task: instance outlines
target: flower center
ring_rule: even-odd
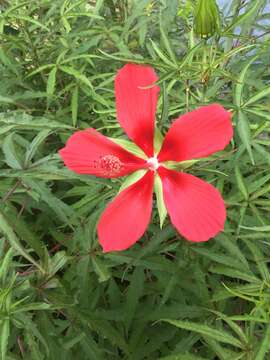
[[[152,157],[147,160],[147,161],[149,168],[150,169],[154,171],[156,171],[159,167],[160,165],[158,160],[157,157]]]

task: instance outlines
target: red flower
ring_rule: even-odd
[[[159,87],[154,84],[158,79],[154,71],[151,67],[132,64],[127,64],[118,73],[115,80],[116,106],[119,123],[125,131],[130,139],[143,150],[146,156],[145,160],[131,153],[93,129],[89,129],[77,132],[70,137],[65,147],[59,151],[66,166],[71,170],[81,174],[87,174],[109,178],[125,176],[139,169],[144,169],[148,170],[142,178],[128,187],[117,195],[115,199],[107,206],[98,223],[98,236],[104,252],[124,250],[133,245],[144,233],[150,221],[152,209],[152,195],[155,176],[160,176],[162,183],[164,201],[172,222],[176,228],[186,239],[196,242],[207,241],[223,229],[226,216],[224,202],[218,190],[211,185],[190,174],[168,169],[164,163],[169,160],[179,162],[193,159],[206,157],[213,153],[224,149],[231,139],[233,134],[230,113],[221,106],[216,104],[205,106],[179,117],[173,124],[166,135],[159,153],[155,155],[154,146],[155,116],[159,91]]]

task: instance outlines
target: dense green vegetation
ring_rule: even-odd
[[[0,359],[5,360],[25,359],[29,360],[54,359],[206,360],[261,360],[270,358],[270,270],[268,266],[270,255],[270,108],[269,25],[270,12],[265,11],[268,0],[235,0],[220,13],[220,32],[207,40],[193,34],[193,1],[185,0],[3,0],[0,5],[0,110],[0,195]],[[161,94],[158,109],[157,124],[164,134],[177,115],[205,104],[218,102],[233,113],[234,140],[226,150],[192,166],[189,171],[215,185],[221,191],[227,205],[227,219],[225,231],[207,243],[195,244],[180,238],[167,219],[161,230],[156,207],[149,228],[143,239],[129,250],[123,252],[103,254],[96,235],[96,223],[107,202],[117,194],[122,179],[111,180],[76,175],[65,168],[57,152],[76,128],[94,127],[107,136],[116,137],[124,136],[116,120],[113,82],[116,71],[127,62],[150,64],[155,68],[160,78]]]

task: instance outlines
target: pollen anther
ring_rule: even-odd
[[[123,165],[119,158],[113,155],[106,155],[104,156],[103,156],[93,162],[93,167],[98,170],[104,173],[104,175],[111,176],[118,174],[122,168]]]

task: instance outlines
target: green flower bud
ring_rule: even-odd
[[[218,7],[215,0],[197,0],[197,3],[195,7],[194,20],[194,29],[196,34],[202,38],[208,38],[219,32],[220,26],[219,8]]]

